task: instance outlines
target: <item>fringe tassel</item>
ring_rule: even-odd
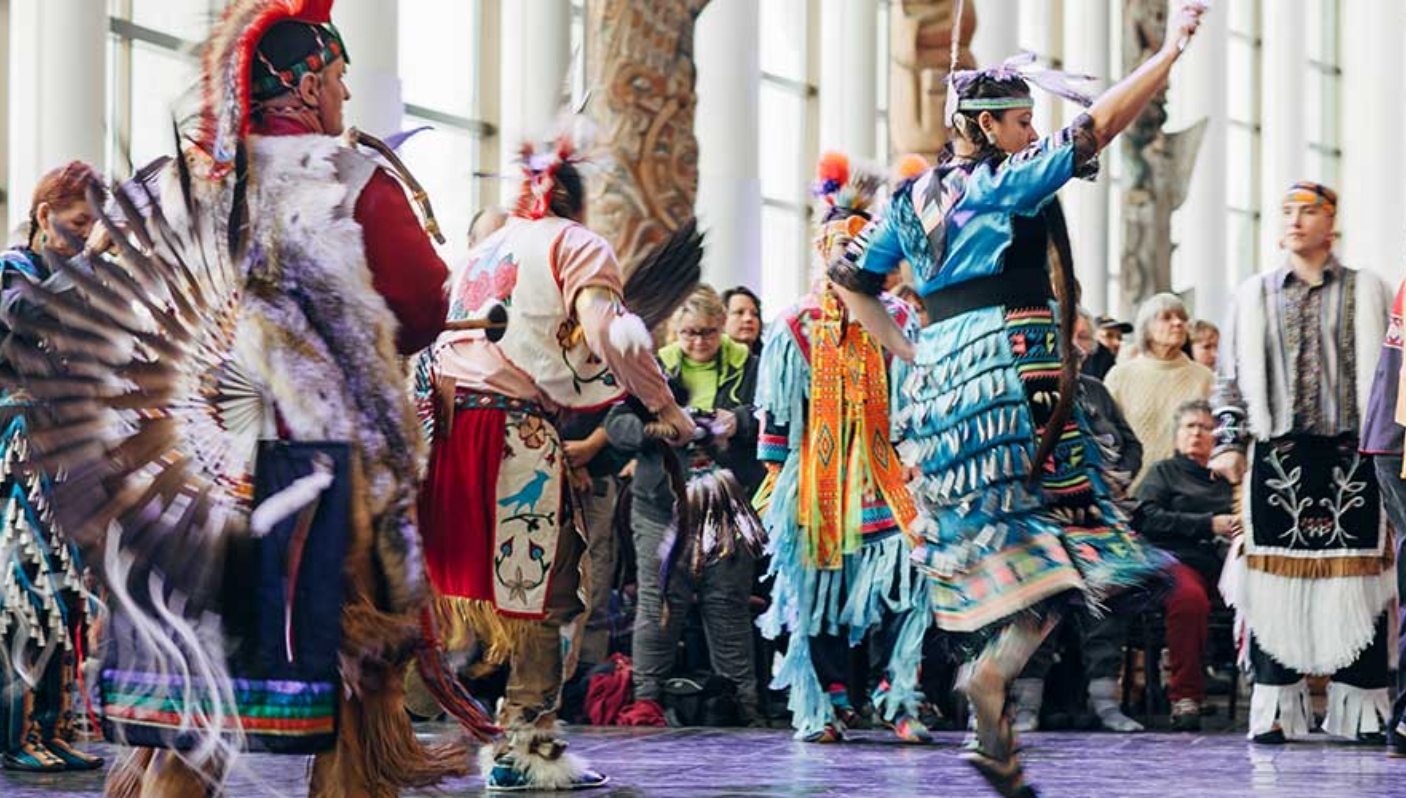
[[[827,693],[818,679],[812,660],[810,638],[805,636],[793,636],[781,664],[772,681],[771,688],[777,690],[789,688],[788,707],[792,714],[792,724],[796,731],[794,737],[799,740],[820,731],[834,719],[833,707]]]
[[[501,617],[490,601],[436,595],[432,603],[435,624],[446,651],[459,651],[467,649],[476,641],[484,646],[483,660],[493,667],[509,662],[512,652],[518,647],[524,632],[524,621]]]
[[[1376,576],[1313,580],[1286,578],[1242,567],[1236,578],[1236,610],[1244,615],[1247,627],[1262,648],[1285,666],[1305,674],[1332,674],[1352,664],[1372,642],[1379,617],[1392,605],[1396,590],[1395,567],[1390,568]]]
[[[926,601],[921,600],[908,611],[902,622],[888,666],[889,690],[875,698],[875,708],[886,721],[892,722],[901,714],[918,715],[918,705],[925,699],[919,685],[920,670],[922,662],[924,637],[934,618]]]
[[[1336,737],[1355,740],[1359,734],[1384,733],[1392,713],[1391,699],[1387,688],[1366,689],[1330,680],[1327,689],[1327,702],[1326,715],[1322,727],[1325,732]]]
[[[428,606],[421,612],[421,647],[416,656],[417,669],[425,686],[445,711],[452,715],[473,738],[481,742],[486,742],[495,738],[501,730],[494,725],[491,715],[462,685],[451,670],[440,646],[435,627],[433,611]]]
[[[1254,684],[1252,689],[1248,738],[1271,731],[1276,721],[1287,738],[1299,738],[1307,736],[1311,730],[1311,699],[1307,681],[1301,679],[1294,684],[1281,686]]]

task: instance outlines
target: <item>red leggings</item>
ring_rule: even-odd
[[[1166,618],[1166,642],[1170,663],[1169,699],[1173,702],[1183,699],[1191,699],[1201,703],[1205,698],[1204,659],[1208,636],[1208,621],[1211,605],[1208,587],[1204,577],[1196,570],[1183,564],[1177,564],[1172,568],[1173,588],[1165,600]]]

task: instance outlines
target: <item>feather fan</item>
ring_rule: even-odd
[[[701,279],[701,263],[703,252],[703,234],[698,231],[696,218],[690,218],[644,258],[631,274],[623,289],[623,296],[626,306],[643,320],[649,329],[654,330],[666,321],[673,312],[692,292]]]

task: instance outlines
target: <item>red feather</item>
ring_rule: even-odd
[[[850,162],[847,156],[840,152],[830,151],[822,154],[817,167],[817,175],[821,184],[832,180],[837,187],[842,187],[849,181],[850,167]]]

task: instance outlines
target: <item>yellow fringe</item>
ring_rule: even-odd
[[[475,641],[481,642],[485,647],[483,659],[488,666],[496,666],[509,662],[513,651],[517,648],[524,634],[524,625],[533,622],[501,617],[490,601],[474,600],[458,597],[436,596],[432,604],[445,650],[452,651],[465,649]]]
[[[1374,576],[1381,574],[1388,563],[1384,557],[1378,555],[1354,557],[1338,557],[1327,559],[1290,558],[1277,555],[1247,555],[1247,564],[1250,569],[1282,577],[1302,579],[1322,579],[1340,577]]]

